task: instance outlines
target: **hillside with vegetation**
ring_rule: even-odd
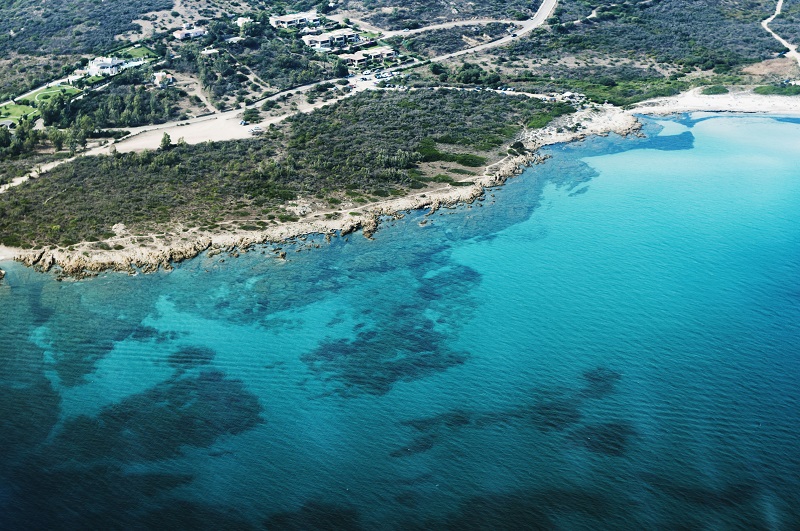
[[[561,0],[550,22],[551,30],[542,29],[513,48],[512,53],[553,55],[586,51],[620,57],[632,54],[652,58],[661,63],[669,63],[691,68],[696,67],[708,70],[728,71],[732,67],[768,58],[783,50],[760,26],[760,22],[774,11],[775,4],[772,0],[728,1],[702,0],[644,0],[620,2],[609,0]],[[594,10],[596,16],[588,19]]]
[[[133,21],[152,11],[171,9],[174,0],[144,0],[133,2],[122,0],[86,1],[74,0],[63,0],[44,2],[37,0],[17,0],[12,2],[0,2],[0,101],[16,96],[53,79],[68,75],[79,65],[80,54],[102,54],[120,45],[115,36],[126,31],[137,30],[138,26]]]
[[[95,52],[100,53],[113,44],[115,35],[134,28],[133,21],[150,12],[172,8],[174,0],[105,0],[101,1],[65,0],[46,2],[38,0],[17,0],[13,2],[3,2],[0,11],[0,56],[14,52],[31,55],[58,55]]]
[[[407,92],[369,91],[308,114],[300,114],[256,139],[196,145],[173,145],[157,151],[82,158],[57,167],[46,176],[0,195],[0,243],[14,247],[67,246],[82,241],[95,241],[110,237],[112,225],[123,223],[142,233],[158,231],[160,224],[177,223],[213,231],[222,221],[235,220],[242,226],[262,227],[274,220],[294,220],[284,206],[301,196],[331,208],[346,200],[363,203],[424,188],[438,181],[450,182],[439,167],[425,167],[431,163],[453,167],[452,174],[473,173],[528,124],[540,126],[559,114],[572,111],[566,105],[498,94],[440,90]]]
[[[407,28],[411,29],[452,20],[463,20],[473,18],[485,18],[525,20],[533,16],[541,4],[540,0],[486,0],[478,2],[466,0],[455,0],[447,2],[432,2],[425,0],[407,0],[400,2],[389,0],[344,0],[342,6],[345,10],[366,13],[365,20],[381,28],[394,30]]]
[[[800,0],[784,0],[782,8],[781,14],[776,17],[770,26],[776,32],[791,43],[800,43]]]

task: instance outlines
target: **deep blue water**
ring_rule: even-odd
[[[359,236],[289,242],[287,262],[277,260],[267,247],[239,256],[198,257],[167,273],[130,277],[116,273],[81,282],[61,282],[8,262],[0,300],[0,529],[230,528],[305,529],[522,529],[800,529],[800,123],[757,116],[696,115],[673,121],[648,121],[646,138],[599,138],[551,149],[552,158],[472,205],[386,222],[371,241]]]

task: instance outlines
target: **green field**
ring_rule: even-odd
[[[111,55],[116,57],[138,59],[154,59],[158,57],[158,55],[150,49],[144,46],[128,46],[112,53]]]
[[[40,102],[49,98],[56,94],[61,93],[71,96],[79,94],[81,90],[68,85],[60,85],[56,86],[43,88],[33,93],[28,95],[24,98],[32,102]]]
[[[9,119],[17,122],[24,116],[34,117],[34,115],[38,115],[38,111],[34,108],[26,105],[10,104],[0,106],[0,121]]]

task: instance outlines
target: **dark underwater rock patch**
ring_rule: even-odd
[[[756,484],[742,482],[732,483],[727,485],[721,490],[714,489],[706,486],[679,484],[668,478],[649,473],[643,473],[639,476],[653,487],[679,501],[716,510],[728,508],[740,507],[753,501],[757,495],[759,490]]]
[[[43,375],[35,375],[35,380],[28,386],[12,386],[5,384],[0,384],[0,445],[3,455],[3,462],[7,462],[28,452],[46,438],[59,419],[60,397],[51,384]]]
[[[610,499],[602,494],[578,489],[546,489],[522,490],[499,494],[491,494],[472,497],[461,504],[457,513],[443,522],[427,522],[424,528],[431,529],[476,530],[491,530],[506,529],[545,530],[560,529],[557,518],[564,515],[577,514],[597,519],[598,523],[606,520],[616,509]]]
[[[398,449],[391,452],[390,456],[395,458],[400,457],[404,457],[426,452],[434,447],[440,438],[440,434],[425,434],[415,438],[409,443]]]
[[[624,422],[610,422],[606,423],[593,424],[581,427],[570,434],[571,440],[576,443],[594,453],[602,454],[610,456],[623,456],[627,453],[628,447],[636,435],[636,431],[630,423]]]
[[[580,402],[568,395],[557,393],[539,397],[533,405],[528,409],[528,417],[535,426],[540,430],[545,432],[550,431],[563,431],[581,420],[582,414],[579,408]]]
[[[403,457],[425,452],[431,449],[442,439],[452,435],[456,431],[474,424],[472,413],[462,410],[453,410],[435,416],[403,421],[400,424],[412,428],[421,434],[390,454],[391,457]]]
[[[170,502],[138,519],[131,528],[148,529],[168,529],[172,531],[209,529],[224,531],[246,531],[257,528],[231,512],[222,511],[206,505],[180,500]]]
[[[411,427],[418,431],[427,432],[444,428],[451,429],[460,428],[468,425],[472,423],[472,413],[461,409],[447,412],[431,417],[407,420],[401,422],[402,425]]]
[[[582,377],[585,383],[583,388],[580,392],[580,397],[585,398],[598,399],[606,397],[614,392],[617,382],[622,378],[622,374],[613,370],[603,367],[599,367],[583,372]]]
[[[472,268],[461,265],[452,265],[430,277],[420,279],[420,286],[417,291],[418,295],[424,300],[429,301],[444,299],[446,300],[452,297],[458,297],[468,293],[481,283],[482,276],[479,272]]]
[[[119,466],[101,465],[85,467],[68,467],[66,462],[55,466],[48,466],[34,458],[26,467],[15,470],[12,479],[14,490],[13,503],[6,505],[7,511],[0,516],[0,522],[7,522],[1,528],[10,529],[143,529],[135,524],[137,510],[173,489],[190,483],[192,478],[188,475],[154,473],[140,474],[125,473]]]
[[[175,367],[186,369],[210,364],[216,356],[216,352],[211,348],[200,346],[185,346],[172,353],[168,358],[169,364]]]
[[[57,458],[89,461],[106,458],[114,458],[123,461],[154,460],[171,458],[180,455],[183,447],[210,447],[219,436],[239,434],[263,422],[261,417],[262,409],[257,397],[245,389],[242,381],[227,379],[220,371],[205,371],[196,376],[176,378],[158,385],[142,393],[126,398],[122,402],[106,407],[95,417],[81,416],[67,421],[59,435],[49,448],[48,453]]]
[[[298,511],[276,513],[268,518],[265,523],[265,528],[272,531],[356,531],[361,529],[358,512],[352,508],[319,501],[312,501],[305,503]]]
[[[316,349],[302,356],[301,360],[319,377],[338,384],[336,391],[345,397],[364,393],[379,395],[387,393],[399,382],[417,380],[464,363],[468,357],[466,353],[448,349],[445,334],[434,331],[432,321],[395,312],[396,319],[391,319],[389,324],[377,330],[361,330],[354,340],[341,339],[326,341]]]

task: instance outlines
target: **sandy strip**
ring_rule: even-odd
[[[800,96],[779,96],[773,95],[767,96],[755,94],[750,88],[738,87],[730,87],[730,93],[719,95],[702,95],[702,88],[697,88],[675,96],[654,99],[637,104],[629,111],[638,114],[666,115],[691,112],[721,112],[744,113],[758,113],[774,115],[793,116],[800,115]]]
[[[18,250],[14,249],[1,245],[0,246],[0,262],[7,261],[11,261],[18,254]]]

